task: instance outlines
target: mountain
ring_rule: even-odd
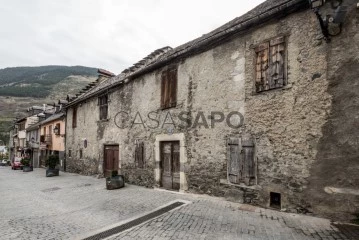
[[[16,115],[21,117],[26,115],[26,109],[34,105],[50,104],[62,98],[63,99],[68,94],[75,94],[89,83],[97,79],[97,70],[98,69],[80,66],[41,66],[37,67],[16,67],[0,69],[0,139],[4,141],[8,142],[7,131]]]
[[[19,67],[0,69],[0,96],[30,97],[43,98],[49,96],[53,88],[53,86],[63,81],[67,78],[71,76],[96,76],[97,72],[97,69],[80,66],[73,66],[69,67],[65,66],[41,66],[39,67]]]

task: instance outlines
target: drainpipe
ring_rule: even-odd
[[[65,129],[64,144],[64,160],[63,165],[64,163],[63,170],[65,172],[66,172],[66,168],[67,152],[66,144],[67,128],[67,113],[68,109],[66,107],[65,114]]]

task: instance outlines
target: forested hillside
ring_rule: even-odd
[[[43,98],[49,96],[52,90],[53,86],[66,79],[71,76],[89,76],[89,77],[97,75],[97,69],[80,66],[73,66],[69,67],[65,66],[43,66],[39,67],[19,67],[0,69],[0,96],[32,97],[37,98]]]
[[[19,67],[0,69],[0,139],[5,142],[9,142],[8,135],[8,130],[13,120],[17,116],[25,116],[27,108],[35,105],[50,104],[64,98],[68,94],[75,94],[83,88],[89,83],[96,80],[97,76],[97,69],[79,66],[74,66],[70,67],[64,66],[42,66],[38,67]]]

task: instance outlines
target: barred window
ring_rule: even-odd
[[[256,92],[260,92],[283,87],[287,84],[285,70],[286,46],[284,37],[280,37],[263,43],[257,46],[255,50],[256,54],[256,78],[255,82]]]

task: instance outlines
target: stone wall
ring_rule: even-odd
[[[348,31],[328,45],[319,36],[321,35],[317,19],[311,10],[307,10],[268,23],[250,32],[233,38],[215,48],[177,62],[178,74],[177,107],[165,110],[160,110],[161,72],[164,68],[152,72],[132,80],[123,86],[111,90],[109,94],[109,120],[99,122],[99,109],[96,98],[89,99],[78,106],[78,126],[73,130],[71,126],[72,108],[68,109],[66,142],[67,150],[71,149],[73,156],[67,160],[68,170],[85,174],[102,174],[104,145],[109,144],[119,144],[120,169],[128,182],[149,187],[156,185],[159,172],[155,157],[156,147],[156,137],[160,135],[181,133],[184,137],[185,156],[186,161],[180,164],[186,191],[226,197],[233,201],[250,203],[269,207],[270,192],[281,193],[282,210],[306,213],[311,211],[328,216],[329,200],[324,208],[318,207],[329,195],[323,190],[324,186],[346,186],[354,188],[358,186],[356,177],[345,179],[345,175],[349,173],[355,174],[358,170],[349,168],[355,159],[357,136],[352,135],[352,125],[341,125],[339,121],[349,121],[355,124],[357,100],[346,106],[350,96],[357,97],[353,88],[357,64],[357,46],[343,56],[341,46],[349,44],[349,39],[358,38],[354,28],[357,18],[352,19]],[[281,89],[273,90],[256,94],[254,90],[255,58],[254,47],[266,40],[285,35],[287,46],[287,77],[288,85]],[[227,183],[227,138],[232,137],[239,137],[244,135],[252,136],[255,140],[257,171],[257,186],[232,185]],[[227,115],[233,111],[240,111],[244,116],[244,125],[238,129],[229,128],[224,122],[218,123],[212,128],[209,115],[214,111],[220,111]],[[195,118],[201,111],[207,120],[208,128],[201,117],[202,126],[187,128],[179,125],[178,114],[183,111],[192,112]],[[134,161],[135,141],[143,141],[145,145],[145,169],[137,169]],[[328,145],[338,154],[338,158],[330,158],[332,173],[339,176],[328,181],[327,156],[329,152],[333,157],[333,151],[328,151]],[[131,119],[124,128],[119,128],[120,123],[117,114],[121,111],[127,112]],[[163,123],[170,112],[176,124],[172,132],[173,125]],[[358,199],[352,196],[349,205],[352,210]],[[346,76],[350,82],[346,84],[339,80],[339,76]],[[347,106],[351,114],[344,114],[341,110]],[[334,202],[338,205],[341,199],[333,195]],[[79,159],[79,149],[83,150],[83,159]],[[84,138],[88,141],[88,148],[83,147]],[[352,69],[354,73],[347,73],[346,68]],[[343,161],[344,165],[339,165],[337,161]],[[331,129],[338,129],[334,134]]]
[[[308,179],[309,185],[305,192],[304,196],[313,211],[337,220],[347,220],[355,217],[353,214],[359,212],[359,114],[359,35],[358,31],[359,21],[359,11],[355,6],[358,1],[348,0],[344,4],[348,4],[350,8],[343,26],[343,30],[341,35],[332,38],[330,43],[326,45],[328,49],[327,60],[327,74],[328,84],[325,90],[328,95],[330,95],[331,102],[326,122],[322,127],[322,135],[317,145],[317,154],[310,168],[310,176]]]

